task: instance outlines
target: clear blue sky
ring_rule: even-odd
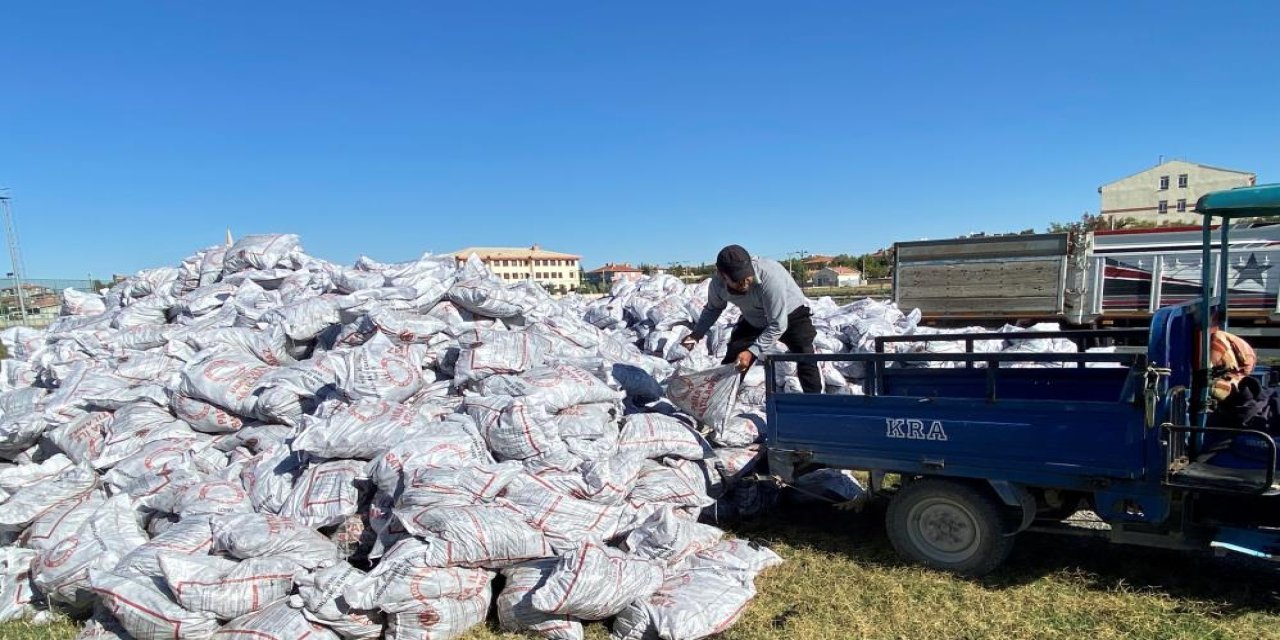
[[[601,2],[121,2],[16,2],[5,5],[0,44],[0,183],[12,196],[30,276],[75,277],[167,264],[232,232],[297,232],[311,253],[346,263],[363,253],[388,261],[473,245],[528,245],[584,254],[589,269],[606,261],[657,262],[710,259],[722,244],[737,241],[758,254],[861,252],[901,240],[1036,227],[1098,209],[1097,186],[1154,164],[1160,154],[1258,172],[1260,182],[1280,181],[1280,10],[1278,2]]]

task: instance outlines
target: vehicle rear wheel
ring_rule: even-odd
[[[925,479],[912,482],[901,489],[889,505],[886,521],[888,535],[896,551],[905,558],[932,568],[970,576],[981,576],[995,569],[1006,559],[1013,546],[1013,537],[1004,533],[1005,518],[1001,506],[994,498],[972,486],[947,480]]]

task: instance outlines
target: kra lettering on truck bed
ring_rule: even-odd
[[[941,421],[933,420],[927,426],[923,420],[915,419],[886,418],[886,438],[943,441],[948,440],[945,430]]]

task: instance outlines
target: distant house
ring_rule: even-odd
[[[642,270],[625,263],[618,264],[609,263],[599,268],[586,272],[585,279],[586,283],[595,285],[610,286],[621,280],[632,280],[640,278],[643,274]]]
[[[822,255],[812,255],[801,261],[809,271],[816,271],[830,266],[834,259],[834,257]]]
[[[41,295],[54,293],[53,290],[47,287],[29,283],[23,283],[22,288],[24,296],[29,298]],[[11,285],[0,289],[0,299],[9,298],[17,298],[18,287]]]
[[[55,317],[61,312],[61,300],[59,295],[48,287],[27,283],[23,283],[22,288],[22,297],[18,297],[18,287],[11,285],[0,289],[0,306],[10,319],[20,319],[22,315],[20,310],[25,307],[28,318]]]
[[[861,272],[855,269],[839,266],[830,266],[820,269],[812,274],[812,281],[814,286],[833,287],[850,287],[863,285],[863,280]]]
[[[0,289],[0,306],[8,310],[11,314],[16,313],[20,316],[19,310],[25,305],[29,315],[44,315],[55,316],[59,313],[61,305],[60,297],[50,288],[25,282],[22,286],[22,298],[18,297],[18,287],[11,285]]]

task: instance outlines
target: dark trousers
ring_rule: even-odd
[[[803,354],[814,354],[813,342],[817,334],[812,324],[810,311],[807,306],[801,306],[788,315],[788,327],[779,339],[792,353]],[[763,332],[763,328],[758,328],[740,319],[731,334],[726,357],[722,364],[734,363],[740,353],[747,350]],[[822,378],[817,364],[812,362],[797,363],[797,374],[804,393],[822,393]]]

